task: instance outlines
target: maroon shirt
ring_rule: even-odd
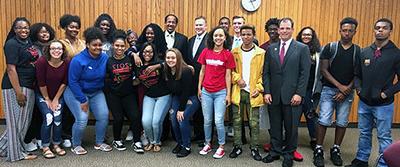
[[[65,60],[60,66],[56,68],[50,65],[46,59],[45,56],[43,56],[39,58],[39,59],[36,63],[36,72],[37,82],[39,87],[43,87],[46,86],[47,88],[49,98],[52,99],[55,97],[59,88],[62,84],[67,84],[68,69],[69,61]]]

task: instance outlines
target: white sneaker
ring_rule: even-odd
[[[32,141],[32,142],[26,144],[25,142],[25,147],[26,151],[31,152],[32,152],[38,149],[37,145]]]
[[[71,140],[69,139],[65,139],[63,142],[63,147],[68,148],[72,146]]]
[[[130,129],[128,132],[125,140],[128,141],[134,140],[133,139],[133,133]]]
[[[144,132],[141,137],[142,144],[145,146],[149,144],[149,142],[146,135],[145,134]]]
[[[223,148],[218,148],[214,155],[213,154],[213,158],[217,159],[221,159],[225,154],[225,152]]]
[[[37,144],[37,146],[40,150],[41,149],[43,148],[42,143],[42,141],[40,140],[36,140]]]
[[[200,155],[204,155],[208,154],[211,150],[211,146],[208,144],[206,144],[199,153]]]

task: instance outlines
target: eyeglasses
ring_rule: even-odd
[[[15,27],[15,29],[20,30],[28,30],[30,28],[28,27]]]
[[[150,50],[151,51],[145,50],[142,52],[145,54],[149,54],[154,52]]]
[[[60,47],[55,47],[57,48],[50,48],[50,50],[58,50],[59,51],[64,49]]]

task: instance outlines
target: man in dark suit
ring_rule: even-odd
[[[207,24],[206,19],[204,16],[200,16],[195,18],[195,29],[196,35],[195,35],[189,39],[187,53],[183,58],[185,62],[189,65],[193,66],[195,70],[195,74],[194,81],[195,79],[195,84],[198,84],[198,80],[201,67],[201,65],[197,61],[201,53],[206,46],[207,34],[206,30],[207,28]],[[193,116],[194,137],[193,140],[204,140],[204,129],[203,116],[200,108]]]
[[[268,105],[271,128],[271,138],[272,148],[269,154],[263,158],[263,162],[269,163],[280,158],[281,154],[284,158],[282,165],[284,167],[289,167],[293,166],[293,153],[297,147],[298,129],[301,113],[301,106],[302,100],[305,96],[311,63],[309,50],[307,46],[292,39],[293,30],[293,21],[289,18],[284,18],[280,21],[278,30],[280,37],[280,42],[271,44],[271,45],[268,49],[265,59],[263,78],[264,90],[264,100]],[[283,140],[282,133],[282,125],[284,125],[285,131],[285,140]]]
[[[184,55],[188,54],[187,53],[188,38],[184,35],[178,32],[176,32],[176,28],[178,23],[178,19],[176,15],[172,14],[169,14],[164,18],[166,30],[165,33],[165,37],[167,44],[168,49],[172,48],[176,48]]]

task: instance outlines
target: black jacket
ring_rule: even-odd
[[[374,44],[362,49],[360,57],[358,60],[357,65],[355,84],[356,89],[360,91],[359,96],[362,101],[368,105],[373,106],[378,106],[387,105],[393,103],[394,99],[394,94],[400,90],[400,83],[398,80],[394,85],[393,83],[395,76],[400,77],[400,50],[392,41],[388,41],[390,42],[381,48],[381,55],[378,59],[374,57],[374,53],[378,47]],[[381,92],[385,93],[387,97],[386,99],[381,99]]]

